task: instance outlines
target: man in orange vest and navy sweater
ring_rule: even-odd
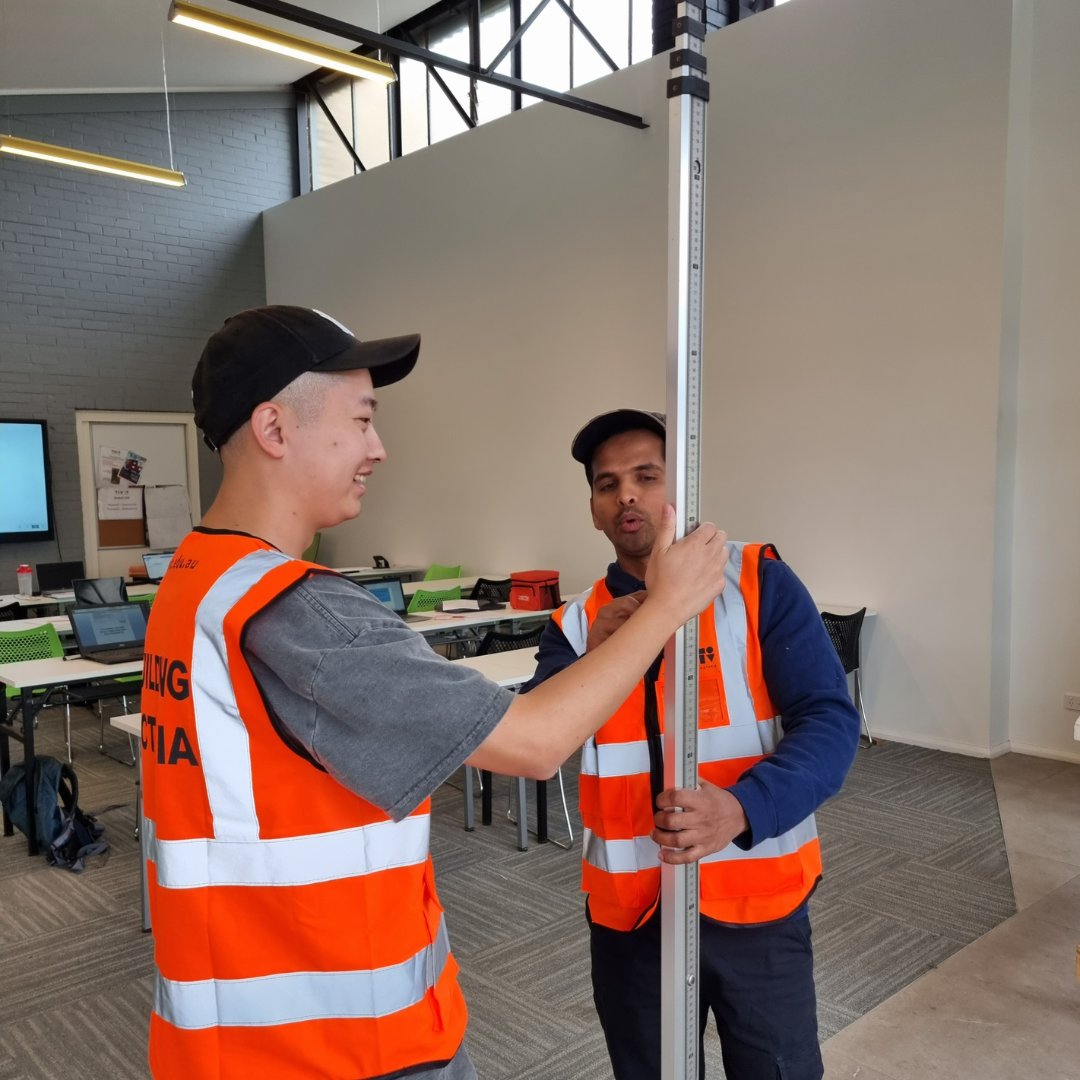
[[[700,862],[701,1035],[711,1009],[716,1019],[727,1080],[818,1080],[824,1072],[818,1042],[808,901],[821,875],[821,857],[813,813],[840,788],[858,745],[859,720],[847,692],[845,677],[811,597],[770,545],[729,543],[725,589],[699,617],[699,786],[693,790],[663,790],[664,666],[659,655],[627,699],[583,746],[579,796],[584,834],[582,875],[590,927],[594,997],[617,1080],[656,1080],[661,1072],[660,863]],[[665,502],[665,417],[658,413],[622,408],[591,419],[573,439],[571,455],[585,466],[593,524],[609,538],[617,554],[605,577],[554,614],[541,640],[538,668],[529,691],[616,637],[648,596],[646,579]]]
[[[173,1080],[390,1080],[476,1080],[463,1043],[466,1013],[428,852],[430,793],[464,763],[503,773],[546,778],[616,708],[678,625],[709,604],[725,585],[723,536],[710,523],[674,544],[674,512],[664,510],[659,551],[649,572],[650,599],[613,640],[566,677],[524,699],[437,655],[412,628],[358,585],[301,557],[317,531],[355,517],[385,449],[375,429],[376,391],[409,375],[420,351],[418,336],[362,341],[330,317],[306,308],[276,305],[240,312],[209,339],[192,379],[195,420],[224,466],[221,487],[200,525],[181,542],[158,591],[147,631],[142,701],[145,840],[156,972],[148,1051],[153,1076]]]

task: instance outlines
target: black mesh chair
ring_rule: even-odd
[[[510,579],[495,580],[478,577],[470,594],[470,599],[479,600],[490,600],[505,603],[509,601],[511,583]]]
[[[18,603],[12,603],[5,605],[0,605],[0,622],[9,622],[14,621],[22,617],[21,612],[22,609]]]
[[[870,733],[862,697],[860,675],[860,635],[866,612],[865,607],[851,614],[843,615],[825,611],[820,613],[828,634],[841,662],[845,675],[853,674],[854,688],[853,700],[857,707],[865,732],[868,745],[873,745],[874,741]]]
[[[532,630],[518,634],[508,634],[491,630],[486,633],[479,644],[476,655],[483,655],[538,647],[544,629],[547,624],[542,624]]]
[[[538,647],[546,622],[533,629],[519,634],[507,634],[492,630],[486,633],[480,643],[476,656]],[[537,838],[540,843],[549,842],[566,850],[573,844],[573,832],[560,768],[557,775],[562,803],[569,837],[566,842],[550,839],[547,829],[547,781],[537,781]],[[492,775],[484,769],[481,773],[482,792],[481,805],[481,819],[483,824],[490,825],[492,820]],[[466,768],[465,805],[466,830],[471,830],[472,812],[472,792],[471,775]],[[524,822],[526,811],[524,778],[518,778],[517,784],[519,808],[518,812]],[[513,821],[512,810],[508,810],[507,815]]]

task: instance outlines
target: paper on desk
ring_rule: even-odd
[[[443,601],[440,606],[441,610],[448,613],[490,610],[499,610],[505,608],[506,604],[488,600],[461,599]]]

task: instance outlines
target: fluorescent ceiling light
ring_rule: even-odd
[[[183,173],[127,160],[20,138],[9,135],[0,135],[0,153],[46,161],[174,187],[183,187],[186,182]]]
[[[180,0],[172,0],[168,17],[172,22],[204,31],[358,77],[390,82],[396,79],[394,70],[390,65],[349,52],[285,33]]]

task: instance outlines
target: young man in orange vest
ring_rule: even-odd
[[[698,618],[699,786],[693,790],[663,790],[664,673],[662,656],[583,748],[579,794],[583,828],[583,881],[590,927],[594,997],[617,1080],[656,1080],[661,1070],[660,863],[700,862],[701,1033],[712,1009],[719,1032],[727,1080],[817,1080],[822,1076],[807,903],[822,871],[813,811],[840,788],[857,747],[859,724],[840,665],[808,592],[768,545],[729,543],[726,588]],[[574,438],[571,455],[586,468],[593,525],[610,539],[617,559],[591,589],[555,613],[541,640],[538,668],[529,691],[581,663],[619,636],[651,594],[647,581],[660,540],[665,494],[665,417],[658,413],[623,408],[592,418]]]
[[[464,763],[503,773],[545,778],[617,706],[677,626],[712,601],[725,584],[723,536],[709,524],[676,545],[670,509],[659,526],[662,549],[650,573],[650,598],[614,641],[577,669],[525,700],[436,655],[412,629],[358,585],[300,557],[316,532],[356,516],[376,465],[387,456],[374,426],[375,390],[407,376],[418,358],[418,336],[361,342],[336,321],[311,309],[274,305],[239,313],[210,338],[193,374],[194,418],[224,465],[222,487],[202,522],[180,545],[157,594],[147,633],[142,704],[144,806],[155,972],[149,1055],[152,1074],[162,1079],[367,1080],[465,1080],[476,1076],[462,1043],[467,1018],[428,857],[429,794]]]

